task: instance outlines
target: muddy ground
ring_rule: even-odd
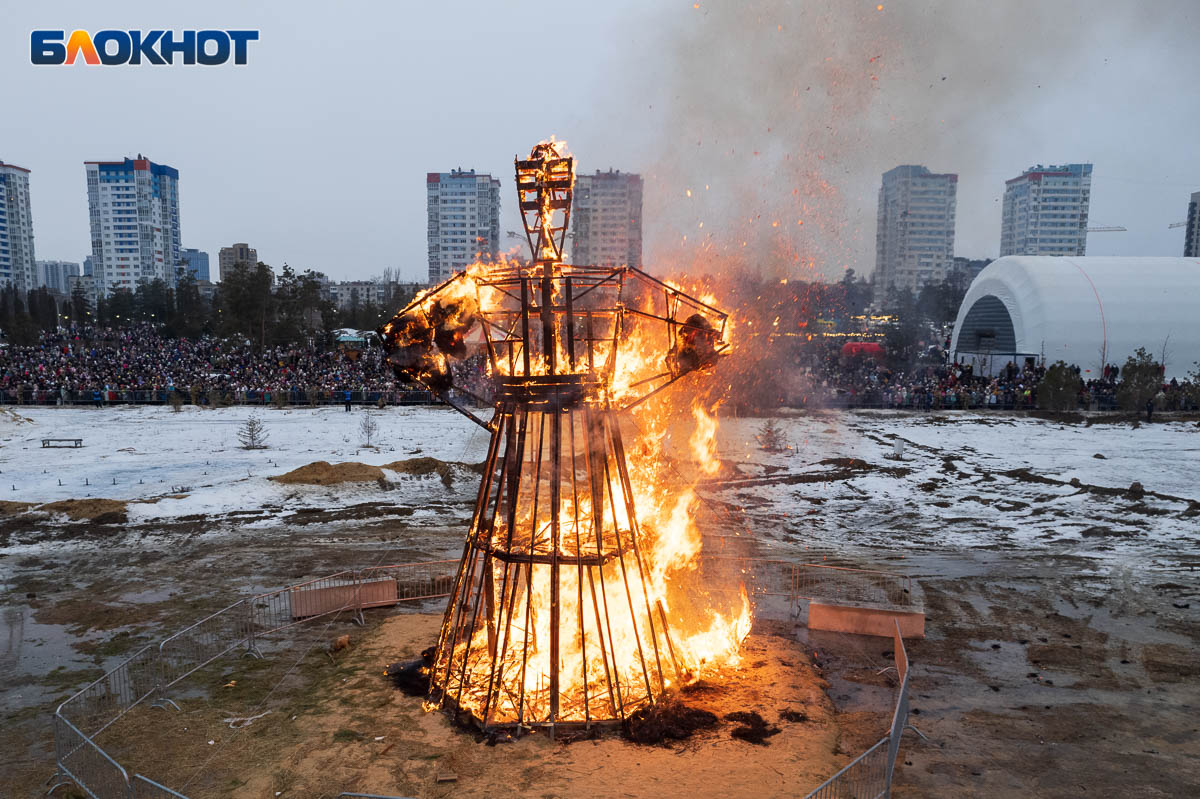
[[[911,642],[913,723],[929,740],[906,733],[896,777],[896,797],[978,796],[1069,797],[1098,794],[1168,797],[1200,795],[1200,548],[1199,489],[1187,493],[1187,480],[1139,474],[1145,493],[1130,492],[1129,480],[1078,480],[1032,463],[998,462],[973,440],[975,423],[949,417],[935,423],[956,433],[943,440],[860,414],[792,420],[792,437],[820,438],[821,458],[778,459],[739,445],[754,422],[732,422],[721,449],[732,469],[705,489],[705,532],[751,539],[765,553],[900,571],[913,576],[928,616],[926,640]],[[275,524],[271,507],[132,525],[111,516],[76,519],[18,509],[0,519],[0,584],[6,644],[1,656],[0,797],[33,797],[54,768],[49,718],[53,705],[142,645],[244,595],[348,567],[456,556],[470,510],[469,491],[448,498],[435,476],[417,514],[381,489],[378,498],[345,506],[307,509]],[[790,630],[827,681],[838,732],[826,773],[831,774],[885,730],[895,684],[879,672],[892,663],[888,640],[806,631]],[[335,661],[318,649],[302,662],[307,681],[365,680],[378,663]],[[375,746],[366,711],[349,709],[341,746]],[[422,783],[429,771],[404,784],[418,796],[454,796],[456,783]],[[204,681],[206,703],[219,708],[223,689],[233,671],[219,670]],[[1018,434],[1063,433],[1058,423],[1023,419]],[[534,770],[567,757],[552,746],[529,760]],[[913,443],[901,462],[886,459],[896,435]],[[265,776],[249,763],[243,778],[270,795]],[[1098,454],[1096,441],[1079,439],[1079,460]],[[793,785],[798,794],[818,781],[808,770]],[[1195,447],[1195,434],[1180,427],[1177,447]],[[1090,435],[1082,424],[1061,439]]]

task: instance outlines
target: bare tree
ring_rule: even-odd
[[[377,437],[378,429],[378,424],[372,413],[368,409],[361,417],[359,426],[359,430],[364,440],[364,446],[369,447],[373,446],[372,440]]]
[[[267,435],[264,424],[257,417],[249,417],[238,431],[237,435],[243,449],[266,449]]]

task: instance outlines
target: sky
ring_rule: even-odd
[[[1124,225],[1128,232],[1091,234],[1089,255],[1181,255],[1183,231],[1167,225],[1183,220],[1191,191],[1200,191],[1198,2],[1181,0],[1141,4],[1110,0],[961,0],[867,3],[856,0],[609,0],[605,3],[461,2],[289,2],[174,4],[137,1],[6,3],[0,39],[0,160],[30,169],[35,246],[38,258],[81,261],[90,249],[84,161],[143,156],[178,168],[183,246],[209,251],[244,240],[270,265],[322,271],[335,279],[362,279],[390,268],[404,279],[422,280],[426,272],[425,173],[463,167],[493,174],[502,181],[502,230],[517,230],[511,160],[550,135],[567,142],[580,172],[616,168],[645,176],[644,262],[652,273],[732,270],[838,279],[847,267],[863,275],[873,271],[876,199],[882,172],[904,162],[959,174],[956,255],[997,256],[1004,181],[1034,164],[1094,162],[1091,225]],[[258,29],[246,66],[32,66],[28,55],[30,30]]]

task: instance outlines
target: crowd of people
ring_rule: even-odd
[[[155,326],[146,323],[120,328],[80,327],[46,333],[32,346],[0,346],[0,402],[51,404],[190,401],[194,403],[343,402],[416,401],[415,386],[399,381],[378,346],[343,347],[316,337],[288,346],[261,349],[244,339],[229,339],[205,335],[193,338],[166,338]],[[1044,364],[1010,362],[993,375],[976,374],[972,366],[932,357],[907,370],[893,370],[876,357],[844,357],[832,351],[801,369],[805,372],[803,404],[812,406],[888,408],[918,410],[955,409],[1027,410],[1038,408],[1038,387],[1047,373]],[[1078,385],[1077,408],[1085,410],[1117,410],[1121,375],[1118,366],[1108,366],[1094,379],[1081,374],[1076,367],[1070,383]],[[467,360],[456,380],[464,398],[486,401],[489,390],[481,357]],[[1195,410],[1197,392],[1173,379],[1162,386],[1152,405],[1160,410]]]
[[[1030,410],[1038,408],[1038,387],[1046,373],[1046,366],[1031,361],[1020,365],[1011,361],[992,375],[976,374],[972,365],[949,362],[923,364],[908,371],[891,370],[873,358],[856,358],[848,361],[833,359],[821,364],[812,375],[818,403],[838,407],[887,408],[921,410],[952,409]],[[1119,366],[1109,364],[1097,378],[1085,378],[1077,366],[1070,367],[1078,386],[1076,405],[1079,410],[1111,411],[1118,410]],[[1154,398],[1154,407],[1161,410],[1195,410],[1189,386],[1173,379],[1161,385],[1161,390]]]
[[[314,390],[326,396],[352,391],[357,395],[397,391],[397,382],[378,347],[348,350],[312,339],[290,346],[258,350],[250,342],[206,336],[191,338],[165,338],[149,323],[119,329],[84,327],[44,333],[37,345],[0,347],[0,390],[9,401],[47,402],[116,401],[163,402],[173,391],[188,396],[218,396],[233,402],[264,401],[272,394],[283,394],[291,401]]]

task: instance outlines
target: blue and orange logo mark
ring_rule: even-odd
[[[221,30],[217,29],[174,31],[164,30],[113,30],[99,30],[93,34],[85,30],[74,30],[68,35],[65,30],[35,30],[31,32],[31,63],[35,65],[73,65],[81,58],[87,65],[173,65],[178,55],[181,64],[213,66],[229,63],[246,65],[249,42],[259,40],[259,30]]]

